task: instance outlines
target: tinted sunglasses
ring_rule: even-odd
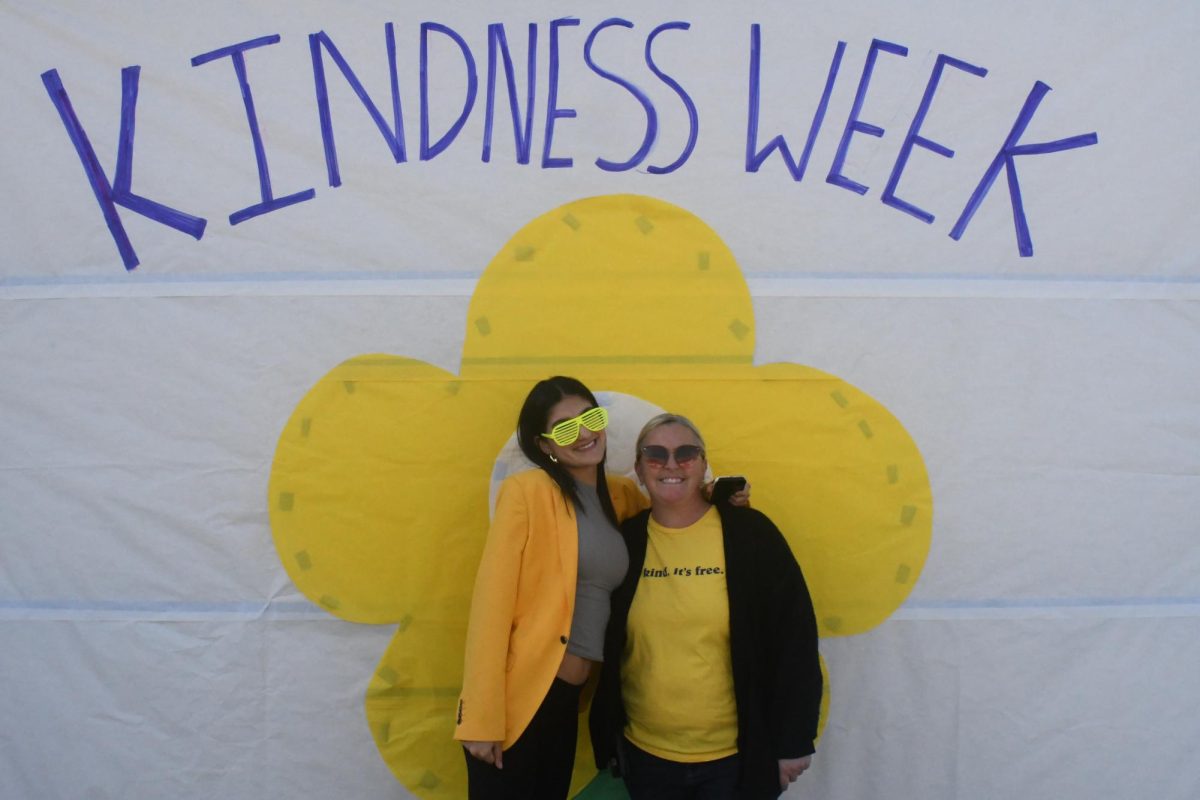
[[[689,444],[678,446],[673,452],[663,445],[646,445],[641,448],[641,455],[644,463],[656,468],[666,467],[673,454],[676,465],[684,467],[705,455],[703,449],[698,445]]]
[[[568,446],[575,443],[579,439],[581,425],[594,433],[605,429],[608,424],[608,411],[602,407],[594,407],[573,418],[558,423],[551,428],[550,432],[541,434],[543,437],[551,439],[560,446]]]

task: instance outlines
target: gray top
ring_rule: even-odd
[[[567,652],[595,661],[602,661],[604,636],[610,612],[610,594],[624,579],[628,566],[628,554],[623,540],[617,530],[606,517],[601,507],[596,487],[577,485],[583,510],[576,509],[579,546],[578,567],[574,611]]]

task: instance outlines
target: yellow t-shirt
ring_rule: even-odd
[[[622,696],[628,720],[624,734],[638,747],[663,759],[691,763],[719,759],[737,753],[737,719],[729,642],[729,613],[721,521],[714,507],[698,521],[683,529],[666,528],[649,519],[646,558],[628,616],[626,645],[621,664]]]

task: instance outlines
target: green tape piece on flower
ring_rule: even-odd
[[[888,482],[891,486],[897,484],[899,477],[899,469],[897,465],[892,464],[887,466],[887,472]]]
[[[295,560],[300,569],[306,571],[311,569],[312,563],[310,554],[306,551],[302,550],[295,554]]]
[[[643,216],[636,219],[635,223],[641,232],[647,235],[653,231],[655,226],[650,220]]]
[[[858,423],[858,427],[866,439],[874,438],[874,433],[870,426],[866,420],[860,420]]]
[[[577,231],[580,229],[581,225],[580,221],[572,214],[568,213],[561,219],[564,223],[573,230]]]
[[[837,405],[844,409],[849,406],[849,402],[843,394],[839,391],[836,390],[829,395]]]
[[[484,336],[488,336],[491,332],[491,326],[489,320],[485,317],[481,317],[476,319],[474,324],[479,333]]]
[[[535,248],[528,246],[520,246],[516,248],[515,257],[517,261],[525,262],[533,260],[536,252]]]
[[[911,568],[906,564],[900,564],[896,573],[896,583],[903,584],[907,583],[911,575]]]
[[[710,267],[710,254],[706,251],[701,251],[698,255],[698,268],[702,271],[708,271]]]
[[[280,511],[292,511],[294,507],[294,495],[290,492],[279,493],[277,506]]]
[[[914,521],[917,511],[916,507],[910,505],[906,505],[902,508],[900,520],[904,526],[910,526]]]

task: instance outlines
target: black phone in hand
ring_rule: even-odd
[[[713,504],[723,503],[728,504],[732,495],[744,489],[746,485],[746,478],[742,476],[722,476],[715,479],[712,489],[710,500]]]

